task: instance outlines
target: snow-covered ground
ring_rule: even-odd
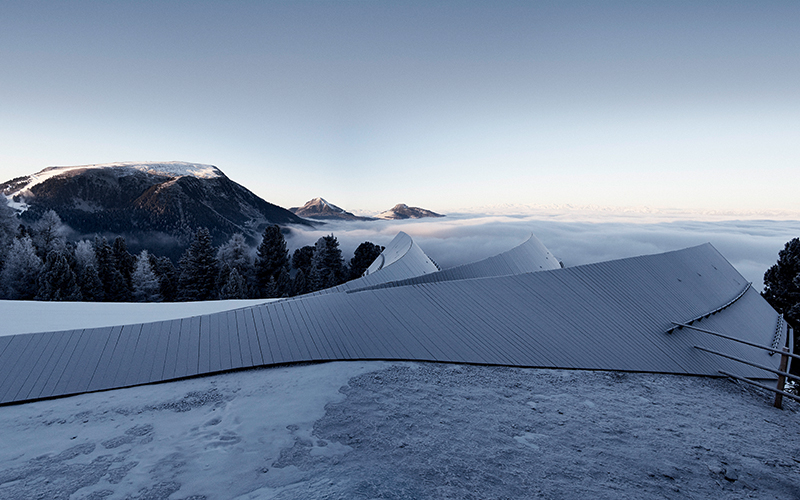
[[[658,498],[681,499],[800,498],[800,411],[790,402],[783,411],[771,408],[769,397],[725,380],[690,377],[409,363],[338,362],[247,371],[0,408],[0,498],[9,499],[250,499],[339,498],[343,499],[404,498],[589,498],[593,499]]]
[[[230,300],[170,303],[115,303],[16,301],[0,300],[0,336],[18,334],[113,326],[154,321],[161,321],[219,312],[267,302],[275,299],[256,299],[252,300]]]
[[[660,498],[679,499],[800,498],[800,406],[788,400],[783,411],[771,407],[771,396],[723,379],[642,374],[468,366],[427,363],[337,362],[250,370],[0,408],[0,499],[275,499],[316,498],[366,499],[445,498],[588,498],[595,499]],[[86,327],[94,304],[39,303],[2,303],[4,323],[17,314],[18,329],[34,331],[33,322],[64,328]],[[139,304],[96,304],[120,307],[117,323],[155,320],[158,309],[180,316],[245,305],[225,301],[221,303],[162,304],[163,308],[138,309]]]

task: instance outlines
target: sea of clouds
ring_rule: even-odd
[[[709,242],[717,248],[758,291],[762,290],[764,272],[777,261],[778,253],[790,239],[800,236],[800,220],[662,220],[656,217],[644,218],[607,217],[573,220],[566,216],[518,215],[450,214],[444,218],[397,221],[327,222],[312,229],[294,227],[287,240],[290,250],[314,243],[321,236],[333,234],[338,238],[345,258],[349,258],[360,243],[366,241],[385,246],[400,230],[408,233],[424,251],[443,268],[476,261],[505,251],[521,243],[532,233],[567,267],[609,260],[676,250]]]

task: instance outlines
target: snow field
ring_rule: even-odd
[[[771,408],[769,396],[723,379],[640,374],[547,370],[420,363],[338,362],[246,371],[0,408],[0,498],[144,499],[149,498],[190,499],[397,498],[582,498],[605,499],[662,498],[800,498],[800,406],[788,401],[784,411]]]
[[[338,390],[351,376],[382,367],[381,363],[331,363],[323,365],[257,370],[184,381],[173,384],[152,385],[16,406],[0,408],[0,499],[52,498],[236,498],[271,482],[292,482],[291,470],[269,471],[272,462],[278,459],[281,450],[292,446],[295,439],[310,439],[314,421],[324,416],[325,404],[345,398]],[[341,454],[346,448],[333,446],[330,451]]]

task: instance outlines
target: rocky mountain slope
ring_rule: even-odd
[[[36,220],[45,211],[52,209],[79,235],[116,234],[125,236],[129,243],[151,248],[155,245],[186,245],[198,227],[207,227],[217,244],[227,240],[233,233],[240,232],[253,241],[257,240],[265,227],[270,224],[309,224],[309,222],[282,208],[264,200],[229,178],[215,166],[180,162],[139,163],[128,162],[66,167],[51,167],[32,175],[19,178],[0,184],[0,190],[9,200],[10,205],[20,211],[23,222]]]
[[[444,217],[444,215],[438,214],[429,210],[417,207],[410,207],[404,204],[398,204],[391,209],[374,216],[378,219],[391,219],[395,220],[400,219],[415,219],[429,217]]]
[[[311,200],[306,203],[301,207],[295,207],[289,208],[289,211],[300,217],[318,219],[353,220],[365,221],[374,219],[367,217],[363,217],[357,216],[337,206],[330,203],[324,199],[319,197]]]

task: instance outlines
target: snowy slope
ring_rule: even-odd
[[[242,233],[254,245],[266,226],[273,224],[309,225],[307,221],[278,206],[270,203],[228,177],[215,166],[182,162],[123,162],[118,163],[49,168],[32,175],[10,180],[0,184],[0,189],[20,215],[22,223],[31,224],[49,210],[54,210],[73,231],[76,239],[100,234],[112,238],[118,235],[126,237],[132,252],[145,248],[153,252],[177,259],[199,227],[208,228],[215,245],[223,243],[236,233]]]
[[[50,179],[67,174],[91,170],[100,170],[113,171],[119,176],[129,175],[134,171],[175,178],[185,176],[207,179],[223,176],[222,172],[215,166],[202,164],[173,161],[171,162],[124,162],[71,166],[56,166],[46,168],[34,174],[14,180],[14,184],[3,193],[12,204],[13,198],[21,194],[29,193],[32,188]]]

